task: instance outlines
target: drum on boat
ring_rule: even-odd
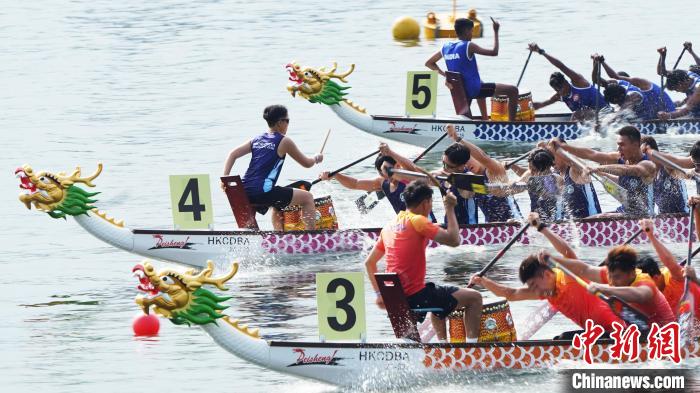
[[[519,95],[516,117],[516,121],[535,121],[535,112],[532,100],[532,95],[529,91]],[[492,121],[508,121],[508,97],[502,95],[492,97],[491,104],[491,115],[490,117]]]
[[[479,338],[477,342],[511,342],[516,341],[517,335],[515,327],[508,302],[504,300],[495,303],[485,304],[482,307]],[[466,340],[466,331],[463,320],[464,310],[460,309],[455,311],[448,316],[449,328],[449,341],[452,343],[464,343]]]
[[[331,196],[325,196],[314,200],[316,211],[316,229],[323,230],[338,230],[338,223]],[[302,219],[302,210],[301,206],[295,205],[282,209],[284,220],[284,231],[293,231],[306,230]]]

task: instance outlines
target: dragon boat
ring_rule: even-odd
[[[229,272],[218,278],[212,278],[213,264],[209,263],[206,269],[196,275],[193,271],[183,273],[172,270],[157,271],[147,262],[132,269],[141,281],[137,287],[148,295],[136,297],[136,302],[146,314],[153,311],[174,323],[199,326],[222,348],[243,360],[271,370],[299,377],[342,386],[365,386],[372,383],[387,384],[468,372],[488,372],[493,370],[547,368],[563,361],[583,361],[585,351],[574,346],[570,340],[535,340],[494,343],[459,344],[406,342],[322,342],[265,340],[258,329],[252,329],[245,323],[223,312],[228,307],[221,303],[231,298],[218,295],[203,287],[208,284],[225,291],[224,284],[236,274],[239,265],[232,264]],[[641,363],[653,358],[647,346],[641,346],[638,358],[631,358],[624,354],[619,358],[612,358],[610,348],[614,343],[610,340],[598,340],[590,349],[593,362],[606,364]],[[700,357],[700,343],[695,338],[680,349],[681,359]]]
[[[358,252],[371,247],[379,234],[381,228],[369,228],[281,232],[277,231],[239,230],[224,231],[204,230],[129,229],[123,221],[112,218],[95,206],[97,192],[90,192],[80,186],[95,187],[94,181],[102,171],[102,164],[98,164],[97,171],[88,177],[81,177],[81,169],[77,168],[69,175],[63,172],[53,173],[45,171],[36,172],[28,164],[16,170],[22,192],[18,198],[30,210],[32,206],[56,219],[70,216],[85,230],[102,241],[123,250],[150,258],[200,267],[204,265],[192,265],[192,261],[212,260],[224,263],[231,256],[244,260],[272,256],[283,259],[312,254],[324,254]],[[629,218],[591,218],[552,224],[552,230],[574,244],[582,246],[612,246],[621,243],[638,229],[638,220]],[[489,223],[466,226],[460,229],[461,244],[485,246],[505,243],[519,230],[520,222],[506,223]],[[687,242],[688,215],[679,214],[655,217],[655,225],[666,241],[674,243]],[[520,241],[527,244],[530,240],[524,235]],[[428,247],[438,247],[437,243],[431,242]]]
[[[572,140],[584,136],[592,130],[591,124],[580,123],[571,120],[571,113],[561,114],[537,114],[534,121],[494,121],[472,120],[464,116],[411,117],[400,115],[370,115],[365,108],[346,98],[348,85],[342,85],[338,82],[348,83],[346,78],[356,69],[353,63],[345,73],[336,73],[336,62],[327,72],[325,68],[303,67],[293,62],[286,65],[291,83],[286,87],[294,97],[298,95],[312,103],[325,104],[343,120],[355,128],[376,136],[413,145],[425,147],[445,132],[447,124],[454,124],[461,137],[476,143],[509,142],[537,142],[557,137]],[[700,134],[700,119],[677,119],[669,121],[654,120],[632,123],[637,126],[642,134],[660,134],[672,129],[676,134]],[[448,141],[442,141],[442,146],[447,146]]]

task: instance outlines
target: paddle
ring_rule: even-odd
[[[358,209],[362,214],[366,214],[374,208],[385,195],[382,191],[376,191],[372,192],[368,192],[356,200],[355,203]],[[434,141],[418,156],[413,160],[413,164],[417,162],[422,158],[448,135],[446,131],[438,138]],[[370,200],[368,201],[368,197]]]
[[[664,73],[663,71],[660,77],[661,83],[660,87],[661,93],[659,97],[659,111],[665,111],[664,103],[663,99],[665,87],[664,78]],[[672,69],[672,70],[676,70],[677,67],[680,61],[687,49],[685,46],[684,47],[676,61]],[[663,125],[663,133],[665,133],[666,123],[664,120]],[[665,65],[664,70],[665,72]]]
[[[661,155],[653,154],[652,152],[652,157],[662,162],[663,164],[664,165],[681,172],[682,173],[686,173],[686,170],[675,163],[666,158]],[[693,175],[692,179],[696,181],[696,185],[700,182],[700,174],[696,173],[697,174]],[[698,193],[700,193],[700,190],[698,190]]]
[[[528,157],[536,148],[534,148],[532,149],[511,161],[505,164],[505,168],[506,170],[510,169],[510,167]]]
[[[337,174],[379,153],[379,150],[377,150],[344,166],[329,173],[329,177],[332,177]],[[298,188],[303,189],[309,191],[312,186],[322,181],[322,179],[317,179],[311,182],[301,180],[297,181],[288,185],[287,187]]]
[[[442,181],[447,181],[459,189],[474,192],[480,194],[487,194],[487,186],[485,182],[485,176],[463,173],[452,173],[448,175],[444,175],[430,176],[429,174],[399,169],[389,169],[389,175],[397,174],[405,176],[415,177],[425,179],[432,177],[437,180]],[[439,183],[436,186],[442,189]]]
[[[600,61],[601,60],[597,59],[594,62],[594,66],[598,66],[596,71],[597,73],[596,88],[597,92],[595,98],[595,131],[599,133],[600,131],[600,125],[599,116],[600,106],[599,102],[600,92],[601,67]]]
[[[633,324],[638,326],[641,331],[648,331],[650,327],[646,316],[623,300],[615,296],[608,296],[598,291],[593,294],[605,302],[606,302],[613,312],[629,325]],[[558,263],[552,262],[550,256],[546,256],[545,261],[549,266],[551,268],[557,268],[573,279],[582,286],[588,289],[590,284],[576,275],[565,267]]]
[[[331,131],[330,127],[326,134],[321,148],[319,152],[319,154],[323,154],[323,152],[324,150],[329,137],[329,135]]]
[[[520,337],[521,340],[527,340],[544,326],[558,311],[551,306],[549,302],[545,302],[535,311],[527,321],[524,332]],[[622,244],[626,245],[630,243],[635,239],[644,231],[640,228],[635,232]],[[603,266],[606,262],[604,259],[598,266]],[[700,247],[695,251],[700,253]]]
[[[626,206],[628,198],[627,194],[627,190],[623,188],[619,185],[610,179],[606,177],[600,177],[593,173],[590,173],[590,176],[602,184],[605,190],[612,196],[617,200],[624,206]],[[562,149],[557,150],[569,161],[576,165],[583,172],[585,165],[580,161],[567,152]]]
[[[694,299],[691,291],[690,290],[690,279],[686,277],[684,288],[684,292],[679,303],[679,315],[678,320],[680,327],[680,345],[684,347],[690,339],[692,333],[693,323]],[[687,265],[690,266],[693,254],[692,251],[692,242],[694,227],[694,217],[695,205],[691,205],[690,218],[688,230],[688,250]]]
[[[685,45],[682,51],[677,59],[677,60],[674,65],[673,70],[675,70],[678,66],[680,62],[681,59],[685,53],[687,49],[687,48]]]
[[[491,260],[488,264],[483,267],[477,274],[477,275],[481,277],[489,271],[494,264],[504,256],[507,251],[527,230],[530,226],[530,223],[525,223],[523,226],[508,242]],[[469,288],[473,285],[468,285],[467,288]]]
[[[519,86],[524,75],[524,73],[528,65],[530,59],[532,55],[532,51],[530,51],[520,75],[520,76],[517,82],[516,87],[520,87]]]

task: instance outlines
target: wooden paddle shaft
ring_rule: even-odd
[[[680,62],[680,61],[687,49],[684,45],[684,47],[682,51],[677,59],[677,60],[674,65],[673,70],[675,70]]]
[[[505,165],[505,170],[510,169],[510,167],[518,162],[519,162],[528,157],[536,148],[533,149],[525,153],[511,161],[506,164]]]
[[[329,172],[329,177],[331,177],[357,164],[379,153],[379,150],[377,150],[344,166],[331,172]],[[316,179],[311,183],[312,185],[316,184],[321,181],[323,180],[320,179]]]
[[[478,276],[482,276],[487,273],[496,262],[503,257],[507,251],[527,230],[530,226],[530,223],[526,223],[508,242],[492,259],[488,264],[477,273]]]
[[[319,154],[323,154],[323,152],[324,150],[329,137],[329,135],[331,131],[330,127],[326,134],[321,148],[319,152]]]

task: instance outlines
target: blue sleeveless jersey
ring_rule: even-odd
[[[686,95],[688,98],[694,94],[700,86],[700,76],[691,72],[688,72],[689,76],[691,77],[692,81],[691,87],[686,91]],[[700,117],[700,104],[693,107],[695,108],[690,108],[690,112],[692,117],[696,117],[696,118]]]
[[[467,96],[472,97],[476,97],[481,89],[481,80],[479,74],[475,54],[470,59],[468,56],[468,48],[471,41],[457,41],[444,44],[441,51],[447,67],[449,71],[459,72],[462,76],[464,81],[464,86]]]
[[[648,102],[648,106],[652,107],[654,111],[652,119],[657,119],[657,111],[672,112],[675,110],[675,105],[673,101],[666,91],[663,92],[663,96],[664,97],[660,98],[662,93],[660,86],[652,83],[652,87],[647,90],[643,90],[642,93],[645,97],[645,101]]]
[[[542,220],[546,222],[558,221],[563,219],[563,211],[562,200],[560,196],[560,191],[557,182],[556,177],[551,174],[539,176],[531,176],[527,181],[529,195],[531,203],[531,212],[537,212]]]
[[[561,97],[561,101],[567,105],[573,113],[582,109],[595,109],[596,105],[596,96],[598,96],[598,104],[600,108],[607,107],[608,104],[603,95],[599,93],[595,87],[592,84],[585,88],[579,88],[570,84],[570,94],[566,97]]]
[[[633,216],[654,216],[654,189],[653,184],[645,184],[641,178],[637,176],[619,176],[618,181],[621,187],[627,190],[628,196],[628,206],[625,207],[621,206],[617,210]],[[621,158],[618,161],[619,164],[626,164]],[[645,153],[642,159],[647,160],[648,158]]]
[[[466,225],[478,224],[477,204],[473,198],[464,199],[459,193],[459,191],[455,186],[451,186],[450,190],[455,196],[457,200],[457,204],[455,207],[455,213],[459,226]],[[445,182],[441,182],[441,186],[445,189]],[[444,219],[445,225],[447,222],[446,216]]]
[[[514,218],[520,220],[522,218],[518,204],[512,196],[503,197],[499,197],[489,194],[476,194],[475,198],[477,205],[484,215],[485,222],[503,222]],[[488,179],[484,173],[486,183],[488,183]]]
[[[685,182],[679,179],[673,177],[661,166],[653,185],[654,198],[659,214],[674,213],[688,213],[687,201],[688,199]]]
[[[564,218],[583,218],[602,213],[600,206],[594,187],[591,183],[582,184],[578,184],[574,182],[570,175],[570,167],[564,172],[564,187],[563,194]]]
[[[243,179],[244,186],[246,193],[250,196],[259,195],[271,191],[275,185],[278,178],[285,159],[278,156],[277,151],[279,145],[284,136],[278,132],[272,133],[267,132],[251,140],[252,157],[248,168]]]
[[[406,187],[405,183],[399,181],[397,187],[392,193],[389,180],[384,180],[381,186],[382,190],[395,211],[397,213],[403,210],[406,210],[406,206],[402,194]]]

